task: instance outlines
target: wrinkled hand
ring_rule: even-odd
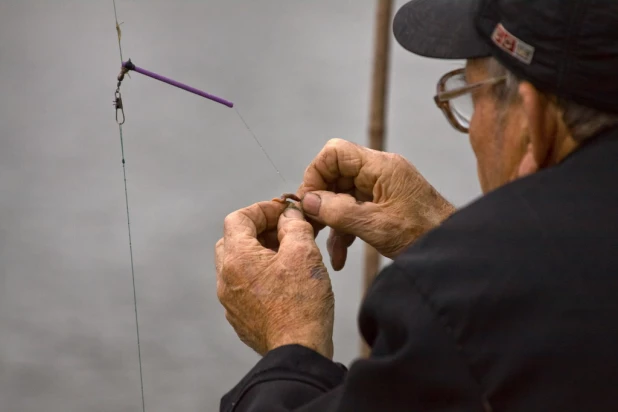
[[[302,198],[301,207],[314,226],[315,236],[325,225],[331,228],[327,246],[333,268],[340,271],[343,267],[347,256],[347,249],[358,236],[383,255],[392,259],[422,235],[438,225],[455,211],[454,206],[444,199],[424,178],[413,165],[400,155],[372,150],[341,139],[334,139],[329,141],[305,171],[303,182],[296,194]]]
[[[296,207],[268,200],[237,211],[227,216],[224,223],[224,236],[216,246],[217,294],[226,311],[226,317],[242,341],[261,355],[277,347],[289,344],[299,344],[312,349],[329,358],[333,356],[333,344],[334,300],[329,275],[323,263],[321,254],[315,242],[313,229]]]

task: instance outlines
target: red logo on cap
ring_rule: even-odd
[[[517,42],[517,39],[504,29],[503,25],[499,25],[494,32],[493,37],[493,41],[499,46],[508,51],[512,53],[515,51],[515,47]]]
[[[498,24],[495,29],[491,37],[493,42],[499,47],[512,56],[525,63],[530,65],[534,52],[534,48],[516,37],[506,30],[502,24]]]

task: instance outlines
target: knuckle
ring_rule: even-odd
[[[385,166],[396,170],[404,165],[408,161],[404,157],[399,154],[394,153],[382,152],[382,160]]]
[[[238,212],[234,212],[229,214],[224,218],[224,227],[228,227],[233,224],[236,219],[237,213]]]
[[[393,156],[392,161],[393,163],[398,169],[416,172],[416,170],[410,161],[403,156],[399,154],[392,154]]]
[[[401,155],[396,153],[385,153],[385,154],[389,160],[398,164],[404,163],[406,162],[405,158]]]
[[[346,140],[339,138],[332,138],[328,140],[325,146],[325,148],[338,148],[348,143]]]
[[[334,138],[327,141],[322,152],[324,156],[344,156],[348,152],[349,152],[352,147],[356,147],[355,143],[339,138]]]
[[[226,296],[226,290],[225,283],[222,279],[218,279],[217,282],[217,286],[216,290],[219,301],[224,301]]]

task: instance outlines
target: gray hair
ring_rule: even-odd
[[[578,142],[582,142],[592,137],[603,130],[611,127],[618,126],[618,115],[597,110],[566,99],[554,96],[556,102],[558,107],[562,112],[563,121],[569,130],[574,140]],[[494,58],[488,58],[486,67],[491,77],[505,77],[506,81],[496,84],[493,89],[495,94],[502,106],[519,100],[518,88],[521,80],[514,74],[508,70]]]

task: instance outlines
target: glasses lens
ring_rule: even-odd
[[[473,103],[471,93],[467,93],[452,99],[449,102],[450,110],[462,127],[468,128],[473,112]],[[445,84],[446,91],[450,91],[468,86],[463,74],[450,77]]]

